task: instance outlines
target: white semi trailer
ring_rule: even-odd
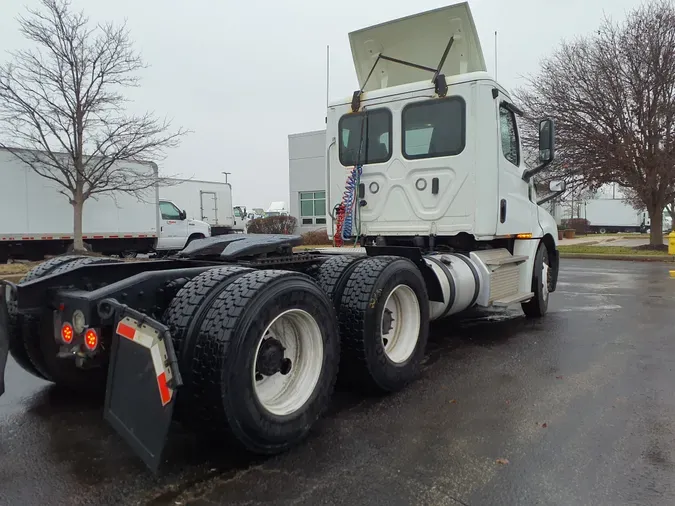
[[[539,166],[530,170],[524,164],[518,126],[520,114],[506,90],[488,75],[468,3],[462,3],[349,34],[360,87],[350,98],[330,104],[327,119],[327,199],[334,208],[328,230],[338,243],[360,242],[363,247],[293,252],[302,240],[299,236],[228,235],[196,241],[172,259],[150,262],[93,264],[91,259],[60,258],[36,268],[17,286],[10,286],[9,311],[0,302],[0,352],[4,346],[26,370],[77,392],[106,389],[105,417],[152,469],[158,468],[173,414],[200,434],[266,455],[282,452],[300,442],[327,407],[337,380],[354,390],[385,393],[400,390],[417,376],[424,358],[430,321],[474,307],[503,307],[520,304],[527,317],[544,317],[558,278],[557,227],[552,217],[537,204],[531,177],[546,167],[554,158],[554,125],[548,118],[539,122]]]
[[[160,198],[160,189],[157,185],[138,197],[119,192],[92,197],[85,202],[83,217],[83,238],[87,246],[95,252],[111,255],[134,256],[139,253],[159,252],[164,254],[182,250],[191,240],[210,236],[209,224],[188,218],[181,208],[182,198],[179,193],[168,198]],[[73,208],[57,183],[40,176],[7,149],[0,149],[0,214],[3,218],[0,222],[0,263],[13,259],[41,260],[48,255],[57,255],[67,252],[73,245]],[[128,164],[143,174],[157,175],[157,166],[154,164]]]

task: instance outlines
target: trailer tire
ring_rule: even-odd
[[[11,292],[7,297],[9,337],[9,352],[18,365],[27,372],[41,379],[46,379],[31,361],[27,352],[22,333],[23,321],[23,317],[17,313],[17,303],[14,292]],[[28,272],[19,282],[19,284],[31,281],[47,275],[53,270],[62,265],[84,257],[77,255],[65,255],[52,258],[40,264]]]
[[[192,389],[197,395],[192,420],[204,435],[230,441],[250,452],[267,455],[283,452],[303,440],[314,423],[325,412],[334,389],[339,361],[339,345],[336,317],[330,300],[308,275],[288,271],[266,270],[244,274],[225,287],[219,294],[208,312],[197,337],[192,365]],[[284,353],[289,349],[294,359],[290,360]]]
[[[542,241],[537,251],[533,268],[532,283],[532,290],[534,297],[527,302],[521,304],[523,311],[527,317],[542,317],[547,313],[553,271],[551,270],[548,249]]]
[[[344,290],[350,275],[361,260],[368,259],[364,256],[345,255],[329,259],[319,266],[318,270],[313,275],[315,280],[332,301],[336,312],[339,312],[339,308]]]
[[[195,395],[190,391],[191,377],[191,365],[196,337],[207,312],[216,296],[230,283],[236,278],[254,270],[239,266],[226,266],[205,271],[192,279],[179,290],[164,313],[163,321],[169,329],[179,366],[184,382],[182,394],[178,398],[177,415],[186,414],[191,411],[191,400]]]
[[[104,389],[107,377],[107,370],[103,367],[85,369],[77,367],[74,360],[58,358],[59,346],[54,337],[52,310],[48,310],[39,316],[26,316],[22,329],[23,340],[28,357],[35,368],[45,379],[70,390],[86,393],[100,392]],[[64,263],[49,271],[49,275],[63,274],[85,265],[105,263],[118,263],[118,260],[104,257],[85,257],[77,257],[72,261]]]
[[[342,349],[340,383],[375,393],[393,392],[401,389],[418,375],[424,357],[429,331],[429,299],[424,280],[419,270],[410,260],[400,257],[382,257],[369,257],[358,264],[346,283],[338,315]],[[390,338],[383,337],[393,330]],[[401,321],[401,315],[405,315],[405,320]]]

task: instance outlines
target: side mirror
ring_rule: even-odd
[[[524,171],[522,177],[524,181],[529,182],[532,177],[540,172],[554,160],[555,152],[555,127],[553,119],[548,118],[540,121],[539,124],[539,159],[540,165],[534,168]]]
[[[549,188],[550,194],[537,202],[537,205],[542,205],[556,198],[562,194],[566,189],[566,182],[561,180],[554,180],[549,182]]]
[[[186,219],[186,212],[187,211],[183,210],[179,212],[179,217],[181,221]]]
[[[561,193],[565,191],[566,189],[566,185],[565,181],[554,181],[556,180],[549,182],[549,191],[552,192],[557,193]]]
[[[553,161],[555,154],[555,128],[553,120],[549,118],[541,120],[539,124],[539,161],[543,164],[548,164]]]

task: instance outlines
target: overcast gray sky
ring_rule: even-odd
[[[221,171],[231,172],[235,204],[265,208],[274,200],[288,200],[288,134],[324,128],[326,83],[325,78],[326,44],[331,48],[330,98],[349,96],[357,87],[347,35],[349,31],[457,2],[450,0],[342,0],[338,2],[299,0],[73,0],[74,7],[86,10],[92,21],[127,20],[137,47],[150,67],[143,74],[142,88],[131,91],[134,112],[152,110],[193,131],[176,150],[171,150],[160,168],[166,173],[222,181]],[[617,19],[642,2],[635,0],[469,0],[489,71],[494,70],[494,31],[499,33],[498,79],[509,89],[520,84],[520,75],[536,72],[539,59],[549,53],[561,40],[594,31],[605,14]],[[0,9],[0,49],[14,49],[25,45],[17,29],[16,16],[25,11],[25,5],[37,5],[37,0],[3,0]]]

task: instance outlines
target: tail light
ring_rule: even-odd
[[[93,329],[88,329],[85,334],[84,338],[84,342],[85,346],[88,350],[93,351],[97,348],[99,340],[97,332]]]
[[[72,342],[74,335],[74,330],[71,324],[67,322],[62,325],[61,332],[61,337],[63,341],[65,344],[69,344]]]

